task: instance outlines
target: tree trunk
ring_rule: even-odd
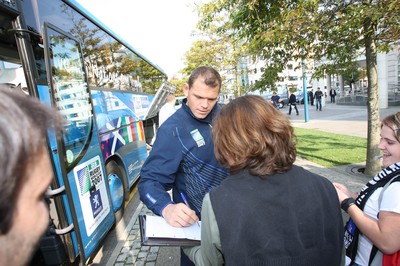
[[[378,75],[377,72],[377,53],[375,39],[375,28],[371,19],[367,18],[364,23],[366,58],[366,63],[368,82],[368,127],[367,150],[365,174],[369,176],[374,176],[381,168],[380,160],[375,159],[375,156],[379,155],[380,152],[378,148],[380,137],[380,124],[379,101]]]

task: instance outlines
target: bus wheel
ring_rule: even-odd
[[[123,179],[123,174],[118,164],[114,161],[111,161],[106,164],[106,169],[108,180],[110,191],[112,203],[114,210],[115,215],[116,223],[123,217],[125,206],[125,191]]]

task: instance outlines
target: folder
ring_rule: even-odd
[[[182,227],[178,228],[170,225],[166,222],[164,218],[158,216],[140,215],[138,216],[140,229],[141,241],[142,246],[195,246],[200,245],[201,241],[201,222],[196,223],[188,227]]]

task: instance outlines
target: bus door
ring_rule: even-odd
[[[57,148],[62,179],[58,182],[65,186],[64,204],[71,212],[74,232],[78,243],[74,243],[74,251],[78,250],[82,262],[86,261],[96,249],[114,224],[114,215],[97,132],[94,122],[93,109],[91,103],[80,43],[76,40],[56,27],[45,23],[44,30],[45,37],[44,39],[46,66],[50,83],[50,98],[65,119],[66,126],[62,137],[57,142]],[[39,95],[44,95],[49,89],[44,86],[39,88]]]
[[[157,91],[156,96],[155,94],[154,99],[151,104],[143,118],[144,128],[146,136],[146,142],[152,146],[155,140],[156,133],[158,128],[158,114],[161,107],[165,104],[167,96],[170,94],[174,94],[176,88],[167,82],[163,82]]]

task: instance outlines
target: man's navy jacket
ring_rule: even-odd
[[[217,103],[206,118],[202,119],[195,118],[190,109],[186,104],[186,98],[181,107],[172,116],[168,118],[158,130],[156,139],[149,156],[142,167],[140,181],[138,186],[140,198],[145,205],[156,214],[161,216],[163,208],[170,203],[176,203],[183,202],[181,193],[185,196],[191,208],[196,211],[197,216],[199,217],[204,196],[211,188],[218,186],[228,173],[218,162],[215,157],[213,143],[211,133],[212,127],[211,122],[221,107]],[[170,195],[166,192],[172,188],[173,199],[171,200]]]

